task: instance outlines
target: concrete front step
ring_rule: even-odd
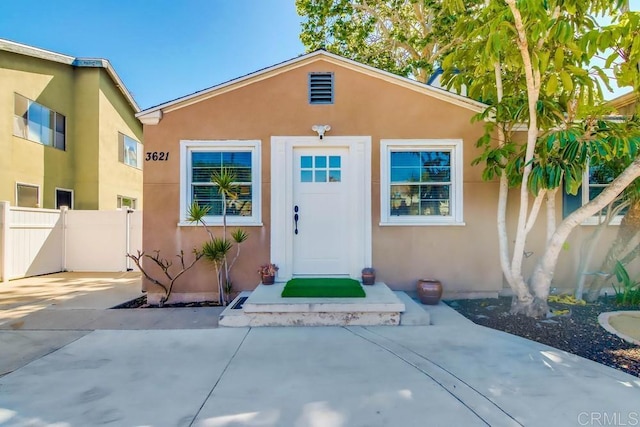
[[[365,286],[366,298],[282,298],[281,293],[285,283],[278,283],[270,286],[260,285],[252,292],[243,292],[220,314],[219,326],[236,327],[281,326],[337,326],[414,325],[430,325],[429,313],[404,293],[391,291],[384,283],[377,283],[372,286]],[[246,299],[241,309],[233,308],[242,297]]]

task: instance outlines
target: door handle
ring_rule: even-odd
[[[294,234],[298,235],[298,223],[299,217],[298,210],[299,212],[299,207],[296,205],[294,208],[294,213],[295,211],[294,217],[295,225]]]

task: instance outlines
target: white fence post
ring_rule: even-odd
[[[67,271],[67,238],[68,240],[67,232],[68,206],[61,206],[61,215],[62,237],[61,239],[62,243],[62,267],[63,271]]]
[[[0,201],[0,282],[8,282],[8,257],[9,253],[8,244],[8,240],[10,236],[9,229],[9,209],[10,205],[8,201]]]

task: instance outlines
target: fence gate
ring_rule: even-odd
[[[64,271],[106,272],[127,271],[132,266],[127,257],[126,253],[135,253],[142,245],[142,212],[122,210],[105,211],[55,210],[11,207],[8,202],[0,202],[0,281]]]

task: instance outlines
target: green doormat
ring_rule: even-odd
[[[363,298],[366,296],[362,286],[359,282],[353,279],[341,278],[294,278],[287,282],[282,292],[282,297],[354,297]]]

